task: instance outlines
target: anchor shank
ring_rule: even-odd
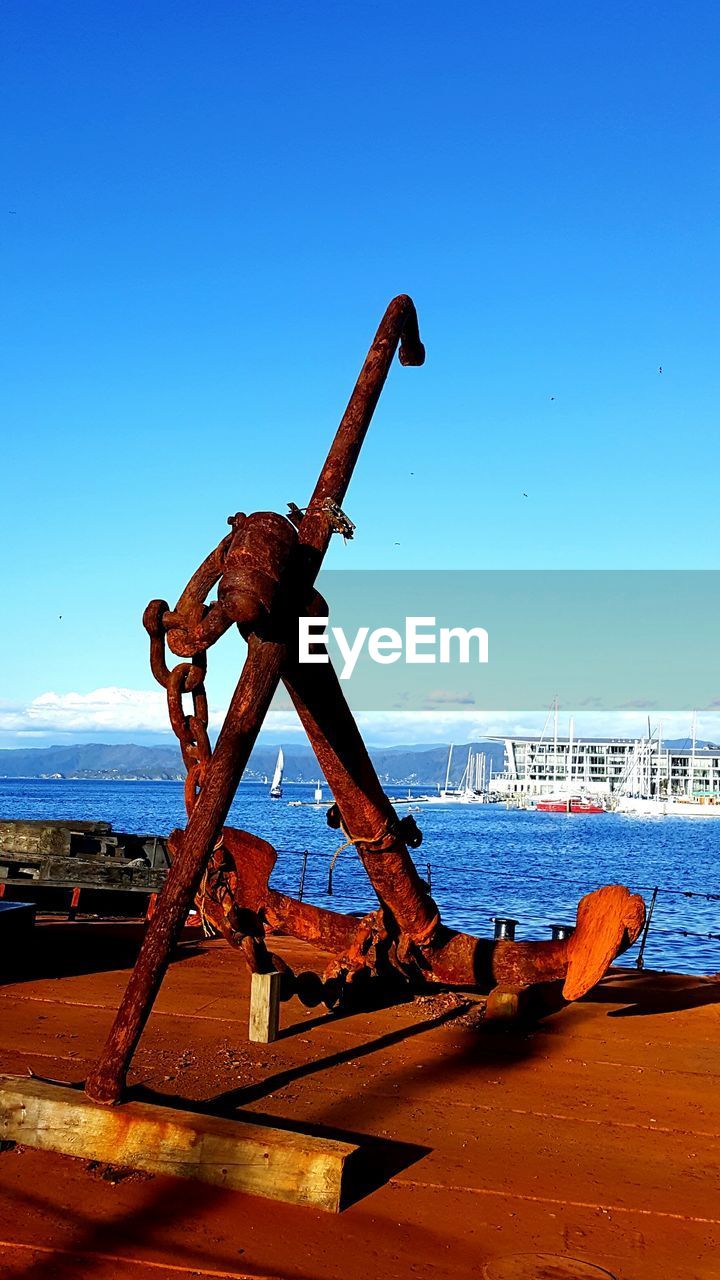
[[[382,850],[373,849],[374,840],[397,818],[394,809],[382,787],[332,664],[293,664],[284,668],[283,679],[326,779],[337,801],[345,829],[355,842],[361,860],[379,898],[391,911],[403,933],[417,943],[426,943],[438,922],[437,908],[419,875],[402,836],[398,833],[385,841]]]
[[[315,573],[329,543],[333,528],[325,508],[327,503],[342,504],[364,440],[399,343],[401,364],[409,366],[422,366],[426,353],[419,337],[417,316],[414,304],[407,295],[399,295],[388,305],[367,355],[300,526],[299,541],[310,552],[309,561],[315,563]],[[311,555],[314,550],[319,559]]]

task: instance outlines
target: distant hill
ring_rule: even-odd
[[[46,748],[0,749],[0,778],[47,778],[127,780],[177,780],[186,776],[179,749],[175,744],[155,745],[90,743]],[[448,750],[447,744],[370,747],[370,755],[383,784],[433,786],[445,780]],[[283,745],[286,782],[312,782],[319,778],[319,768],[311,749],[306,743]],[[495,774],[504,768],[504,750],[502,742],[479,741],[454,746],[450,783],[456,785],[460,782],[469,750],[483,752]],[[279,746],[260,743],[254,750],[244,777],[255,782],[272,775]],[[665,748],[685,750],[691,745],[687,738],[663,741]],[[713,743],[697,740],[697,748],[712,747]]]
[[[0,749],[0,778],[48,778],[128,780],[170,780],[183,778],[185,773],[179,749],[174,745],[154,745],[89,743],[45,748]],[[446,745],[424,746],[419,745],[369,749],[381,781],[387,784],[433,786],[445,778],[448,749]],[[310,747],[302,743],[283,746],[285,761],[285,779],[289,782],[311,782],[319,777],[319,768]],[[464,769],[469,748],[483,752],[496,772],[503,768],[503,747],[501,743],[479,742],[455,747],[451,783],[458,783]],[[278,749],[277,745],[259,744],[252,752],[245,779],[258,780],[272,775]]]
[[[370,754],[381,781],[389,784],[433,786],[444,783],[447,769],[448,747],[444,744],[430,747],[416,746],[385,748],[370,748]],[[483,753],[487,759],[487,766],[497,773],[504,768],[504,744],[483,740],[454,746],[450,780],[450,785],[458,785],[466,766],[469,751]]]
[[[174,745],[144,746],[133,744],[114,744],[91,743],[43,748],[0,749],[0,776],[8,778],[61,776],[67,778],[116,778],[175,779],[185,776],[179,748]]]

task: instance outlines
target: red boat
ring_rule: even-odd
[[[596,814],[606,812],[604,806],[592,798],[581,795],[558,797],[548,797],[538,800],[535,806],[536,810],[544,812],[583,814]]]

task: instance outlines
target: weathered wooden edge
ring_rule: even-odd
[[[282,976],[278,970],[266,973],[252,973],[251,978],[249,1025],[248,1037],[251,1042],[262,1043],[273,1043],[277,1038],[279,1026],[280,993]]]
[[[98,1106],[78,1090],[38,1080],[0,1075],[0,1137],[37,1148],[174,1176],[190,1178],[268,1198],[340,1212],[343,1198],[343,1176],[348,1159],[359,1149],[351,1144],[237,1120],[230,1120],[136,1101],[113,1107]]]

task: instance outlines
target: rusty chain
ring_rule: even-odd
[[[209,712],[205,682],[207,671],[207,651],[233,623],[217,599],[207,604],[207,597],[225,574],[228,552],[247,518],[241,511],[227,519],[232,530],[206,558],[188,581],[174,610],[165,600],[152,600],[143,614],[143,625],[150,638],[150,665],[153,676],[166,692],[170,724],[179,743],[185,769],[184,800],[187,817],[191,816],[200,794],[212,756],[208,730]],[[195,900],[206,935],[224,934],[231,942],[244,950],[253,967],[264,966],[264,958],[258,955],[258,943],[237,927],[232,897],[227,884],[228,864],[220,835],[203,875]],[[167,649],[183,660],[172,667],[168,666]],[[186,710],[184,700],[188,695],[192,700],[192,713]],[[343,536],[353,536],[350,530]]]
[[[184,785],[184,804],[189,819],[198,800],[212,756],[208,731],[209,713],[205,680],[207,672],[207,651],[233,623],[217,599],[206,603],[209,594],[226,573],[228,553],[247,518],[241,511],[227,519],[232,530],[205,559],[187,583],[174,610],[165,600],[151,600],[144,613],[143,624],[150,638],[150,663],[153,676],[166,692],[170,723],[179,743],[186,774]],[[244,947],[245,941],[233,925],[232,900],[227,888],[227,868],[221,836],[215,846],[195,899],[206,933],[222,931],[231,940]],[[324,507],[334,530],[352,538],[354,527],[338,506],[326,502]],[[167,649],[183,660],[170,668],[167,659]],[[184,700],[189,695],[192,700],[192,713],[186,710]],[[298,523],[302,513],[296,508]]]
[[[206,605],[207,596],[222,576],[226,556],[234,535],[245,519],[243,512],[229,518],[234,533],[226,535],[195,572],[184,589],[173,611],[165,600],[152,600],[143,614],[143,625],[150,638],[150,663],[153,676],[165,690],[171,726],[179,742],[187,774],[184,791],[185,807],[189,818],[198,798],[212,753],[208,733],[209,714],[205,680],[207,669],[207,649],[231,626],[231,621],[216,601]],[[171,669],[167,665],[166,644],[175,655],[190,660],[181,662]],[[192,697],[192,714],[187,714],[183,701],[185,694]]]
[[[143,614],[143,625],[150,638],[150,663],[153,676],[166,692],[170,723],[179,743],[186,774],[184,785],[184,801],[187,817],[191,815],[201,790],[212,754],[208,731],[209,711],[205,681],[207,670],[207,650],[231,624],[216,601],[206,606],[207,595],[222,576],[225,557],[233,535],[229,533],[206,559],[187,584],[174,611],[165,600],[152,600]],[[205,903],[208,876],[206,871],[196,898],[205,932],[210,933]],[[167,661],[167,649],[187,659],[170,668]],[[184,698],[189,695],[192,700],[192,713],[185,710]],[[244,517],[240,514],[230,520],[235,530]]]
[[[194,654],[190,662],[181,662],[169,670],[166,659],[166,642],[167,630],[165,619],[170,611],[166,601],[155,600],[148,605],[143,617],[143,623],[150,637],[152,674],[165,690],[171,726],[179,742],[184,765],[187,771],[184,795],[186,811],[189,817],[200,789],[211,754],[208,732],[208,708],[205,680],[207,661],[204,650]],[[187,694],[192,695],[193,713],[187,715],[182,698]]]

